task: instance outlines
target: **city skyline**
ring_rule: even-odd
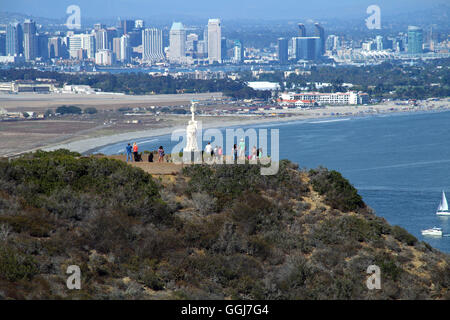
[[[299,22],[293,37],[276,38],[269,46],[260,47],[244,46],[240,36],[245,37],[245,33],[228,38],[222,36],[222,23],[220,18],[208,18],[208,23],[203,29],[186,26],[181,22],[173,22],[170,29],[146,28],[144,20],[140,19],[133,20],[129,19],[120,20],[113,26],[97,23],[85,30],[67,30],[63,27],[50,32],[30,18],[20,23],[10,23],[0,35],[0,50],[1,62],[21,62],[20,57],[29,62],[36,60],[41,62],[56,63],[56,59],[68,59],[92,62],[101,65],[130,64],[152,64],[158,62],[181,64],[249,63],[255,62],[276,63],[319,62],[323,63],[338,62],[345,60],[361,60],[366,61],[400,58],[394,54],[420,55],[429,53],[448,54],[449,49],[448,32],[435,31],[432,26],[426,29],[411,25],[401,32],[388,35],[376,34],[370,37],[363,37],[359,39],[334,34],[317,22]],[[294,26],[286,28],[295,30]]]

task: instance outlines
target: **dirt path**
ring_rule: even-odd
[[[140,168],[146,172],[153,175],[167,175],[180,173],[184,166],[181,164],[170,163],[166,162],[162,163],[154,162],[148,162],[148,155],[143,155],[143,160],[145,161],[139,162],[127,162],[131,165]],[[110,156],[105,156],[106,158],[120,160],[126,162],[126,155],[112,155]],[[153,158],[157,161],[157,157]]]

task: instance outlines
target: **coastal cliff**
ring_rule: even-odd
[[[367,207],[355,188],[337,172],[324,169],[300,170],[296,164],[283,159],[277,176],[261,176],[259,165],[198,165],[184,167],[181,172],[153,176],[121,161],[96,157],[84,157],[66,150],[38,152],[12,160],[0,160],[0,298],[23,299],[450,299],[450,256],[439,252],[398,226],[391,226]],[[367,267],[375,264],[381,269],[381,289],[369,290],[366,285]],[[81,271],[81,290],[69,290],[66,285],[69,265],[79,266]]]

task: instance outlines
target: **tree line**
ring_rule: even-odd
[[[450,59],[438,59],[430,62],[408,65],[391,62],[385,62],[378,65],[362,66],[340,66],[336,67],[328,66],[324,66],[310,67],[311,74],[297,74],[293,73],[284,79],[284,71],[277,71],[274,73],[263,74],[259,76],[258,80],[263,81],[279,82],[281,90],[298,90],[298,88],[307,87],[311,90],[325,92],[345,92],[349,90],[358,90],[366,92],[374,98],[411,99],[417,99],[435,97],[446,97],[450,96],[450,74],[449,69]],[[332,86],[320,88],[319,91],[307,84],[313,82],[321,82],[330,83]],[[256,80],[250,72],[242,72],[242,80],[249,81]],[[355,85],[352,87],[347,87],[342,84],[349,83]]]
[[[181,78],[175,78],[171,76],[152,76],[145,73],[127,73],[113,74],[109,73],[99,74],[73,74],[45,71],[41,71],[33,69],[8,69],[6,70],[0,70],[0,78],[3,81],[26,80],[34,80],[41,78],[55,79],[61,85],[65,84],[72,85],[87,85],[105,92],[117,92],[134,95],[153,94],[197,93],[216,92],[222,92],[227,96],[238,99],[259,98],[266,99],[270,97],[270,91],[257,91],[248,86],[244,81],[237,81],[229,79],[216,79],[208,80]]]

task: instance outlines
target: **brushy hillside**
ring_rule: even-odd
[[[258,165],[198,165],[187,167],[179,174],[153,178],[141,170],[116,160],[80,156],[65,150],[52,152],[38,152],[13,160],[0,160],[0,298],[25,299],[386,299],[450,299],[450,258],[417,239],[400,227],[392,227],[383,219],[378,217],[366,206],[357,192],[339,173],[321,168],[303,172],[290,161],[281,161],[279,174],[272,176],[261,176]],[[365,284],[367,266],[377,264],[382,272],[382,290],[368,290]],[[82,276],[82,290],[69,290],[66,286],[68,265],[80,265]]]

